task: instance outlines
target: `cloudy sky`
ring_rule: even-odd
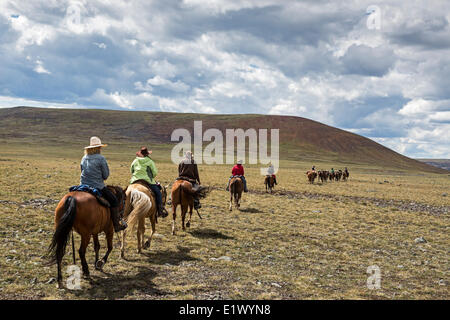
[[[411,157],[450,158],[450,1],[434,1],[339,1],[211,0],[158,1],[106,0],[0,0],[0,107],[23,105],[47,107],[69,107],[213,113],[258,113],[302,116],[363,135]]]

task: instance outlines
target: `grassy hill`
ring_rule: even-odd
[[[385,147],[367,138],[314,121],[300,117],[247,114],[235,115],[221,115],[151,112],[74,109],[57,109],[18,107],[0,109],[0,144],[26,143],[39,145],[85,145],[89,136],[98,135],[107,143],[116,144],[142,143],[169,146],[171,134],[174,129],[183,128],[193,131],[194,120],[203,120],[203,131],[209,128],[219,128],[224,134],[226,128],[240,128],[245,129],[280,128],[280,157],[287,160],[320,161],[336,162],[350,164],[363,164],[380,165],[391,168],[423,171],[441,173],[445,171],[422,162],[408,158]]]

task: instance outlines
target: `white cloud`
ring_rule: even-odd
[[[369,0],[338,3],[332,1],[216,0],[206,2],[195,0],[160,2],[156,1],[100,0],[23,1],[6,0],[0,2],[0,98],[1,105],[25,104],[47,106],[78,106],[183,112],[288,114],[306,117],[368,136],[410,156],[429,154],[450,157],[450,143],[447,137],[450,107],[450,41],[449,35],[450,4],[446,2],[400,1],[377,1],[382,13],[381,30],[369,30],[366,26],[366,8],[373,3]]]

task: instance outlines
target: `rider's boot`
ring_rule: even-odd
[[[127,224],[119,215],[119,208],[117,207],[113,207],[111,208],[110,208],[112,219],[115,233],[116,232],[118,232],[127,228]]]
[[[194,198],[194,209],[198,210],[199,209],[202,207],[198,198]]]
[[[168,212],[167,211],[162,204],[159,204],[157,208],[157,213],[159,217],[163,217],[164,218],[168,216]]]

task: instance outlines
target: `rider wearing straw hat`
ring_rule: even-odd
[[[119,204],[117,199],[113,193],[105,186],[104,182],[109,176],[109,168],[106,160],[102,154],[101,156],[101,148],[108,146],[102,143],[100,139],[94,136],[90,138],[90,145],[84,148],[85,150],[85,154],[81,161],[81,170],[80,185],[87,185],[92,188],[98,189],[101,193],[103,197],[107,199],[110,204],[110,209],[115,232],[121,231],[127,227],[127,223],[119,217]]]

